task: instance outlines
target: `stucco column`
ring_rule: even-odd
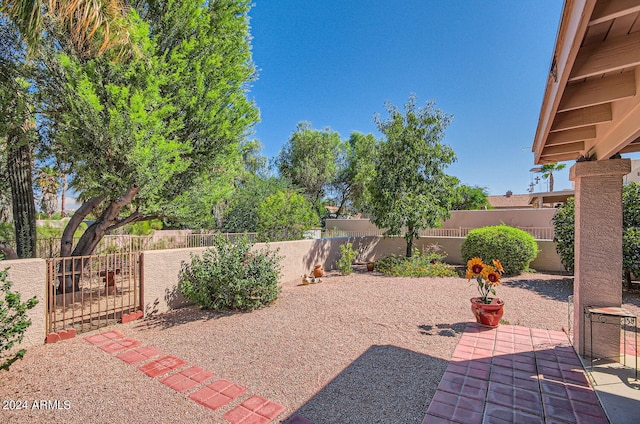
[[[589,322],[584,322],[583,311],[586,306],[622,306],[622,176],[630,172],[631,164],[630,159],[613,159],[609,160],[578,162],[570,170],[570,179],[575,182],[575,246],[573,340],[577,352],[582,355],[584,342],[589,356]],[[597,356],[617,356],[620,352],[620,326],[593,323],[593,353]],[[583,328],[587,329],[583,340]]]

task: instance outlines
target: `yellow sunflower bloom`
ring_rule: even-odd
[[[505,272],[504,271],[503,267],[501,263],[498,259],[494,259],[493,262],[494,265],[498,272],[499,271],[501,273]]]
[[[491,286],[496,286],[500,284],[500,278],[501,276],[499,270],[491,266],[487,266],[485,272],[484,278],[485,278],[487,284]]]
[[[482,276],[483,273],[486,266],[483,262],[481,258],[474,257],[467,262],[467,271],[471,271],[472,277],[477,277]]]

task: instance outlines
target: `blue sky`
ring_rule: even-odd
[[[264,145],[263,154],[272,159],[291,135],[299,121],[310,121],[314,128],[330,127],[346,139],[352,131],[379,134],[372,119],[375,112],[386,118],[384,103],[387,99],[400,108],[414,92],[421,106],[432,99],[438,108],[455,116],[444,141],[456,151],[458,161],[447,170],[466,184],[488,187],[490,194],[525,193],[534,176],[529,171],[534,165],[531,150],[563,3],[559,0],[455,0],[354,0],[344,1],[256,0],[250,16],[254,63],[260,72],[249,93],[261,110],[261,122],[255,127],[255,137]],[[555,190],[570,188],[567,171],[561,171],[556,177]],[[546,185],[539,184],[536,191],[546,191]]]

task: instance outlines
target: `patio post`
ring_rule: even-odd
[[[578,162],[570,168],[570,179],[575,182],[575,242],[573,342],[578,354],[582,355],[584,343],[587,343],[587,356],[589,353],[589,330],[588,326],[583,341],[583,309],[587,306],[621,306],[622,300],[622,176],[630,172],[630,159],[612,159],[608,160]],[[593,355],[598,356],[618,356],[620,352],[620,332],[617,326],[593,324]]]

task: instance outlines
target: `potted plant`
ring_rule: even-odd
[[[503,313],[504,302],[500,299],[496,297],[489,297],[489,294],[496,296],[495,287],[500,284],[500,279],[504,271],[500,261],[495,259],[492,261],[493,265],[486,265],[481,258],[474,257],[467,262],[466,277],[468,281],[475,279],[477,283],[477,288],[480,296],[471,298],[471,308],[478,324],[494,328],[498,326]]]

